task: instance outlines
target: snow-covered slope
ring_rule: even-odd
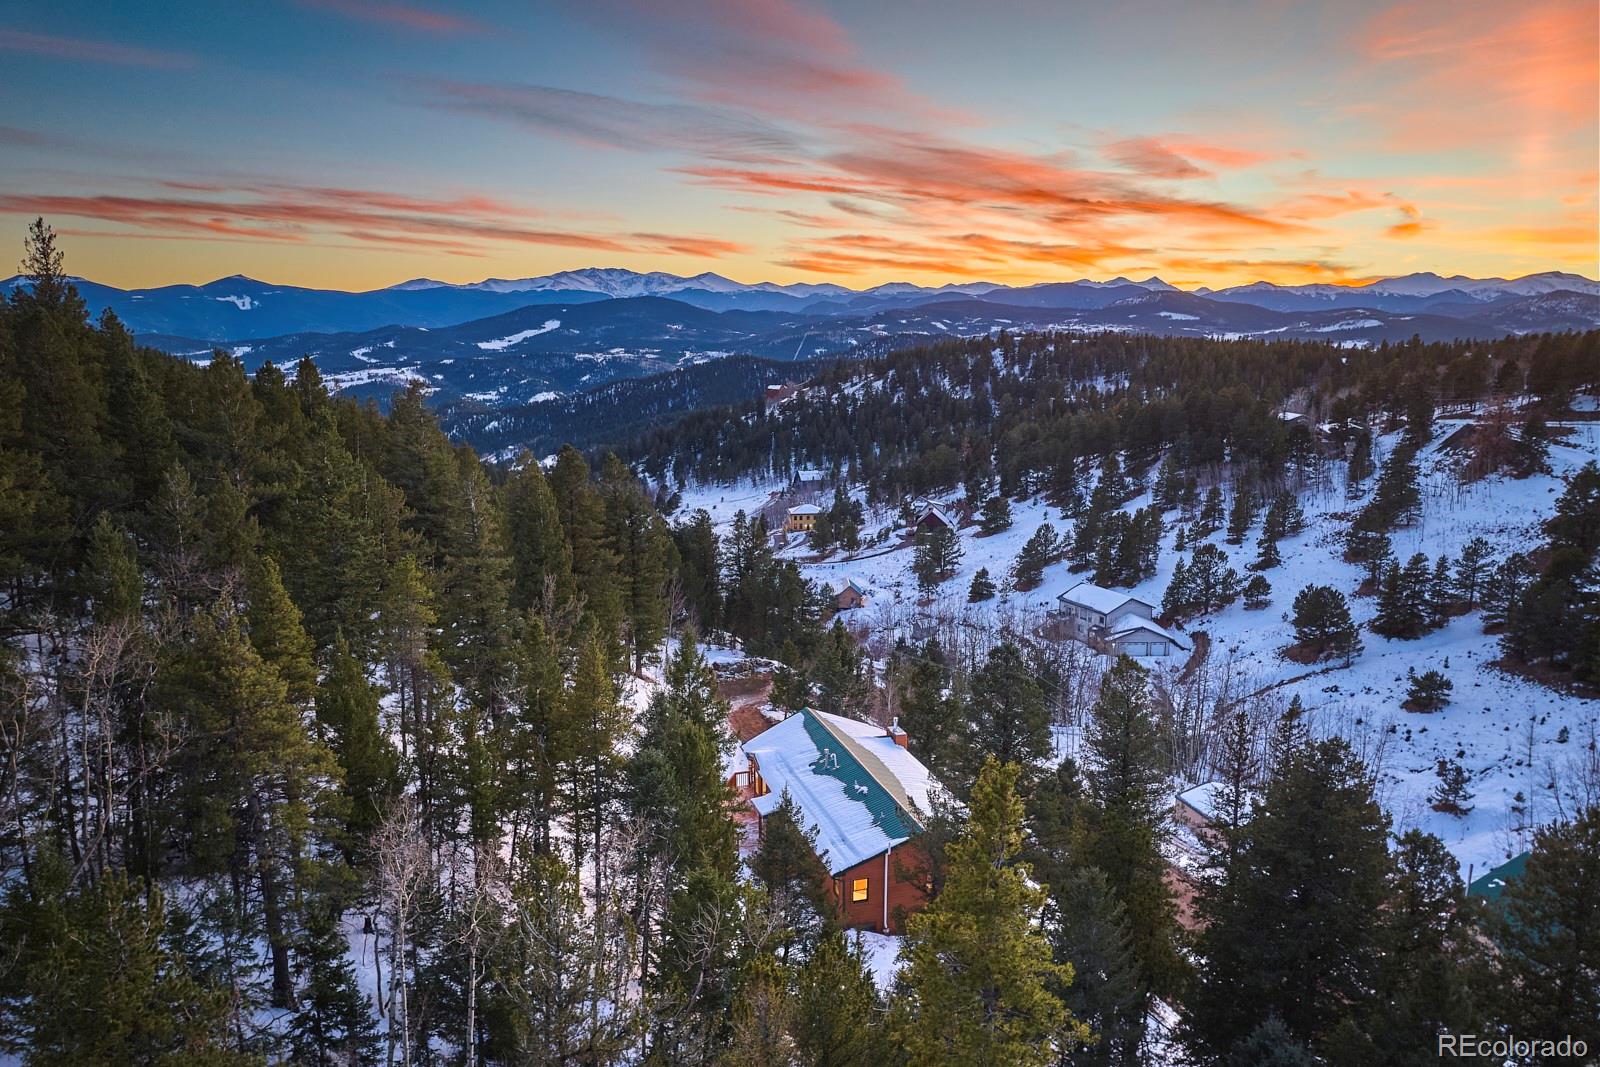
[[[1364,628],[1375,612],[1372,598],[1354,596],[1362,572],[1342,559],[1341,535],[1358,503],[1344,498],[1342,470],[1336,463],[1326,488],[1304,488],[1300,499],[1309,523],[1302,533],[1281,543],[1282,565],[1264,573],[1274,588],[1270,607],[1252,612],[1239,603],[1213,616],[1187,621],[1186,634],[1204,630],[1210,637],[1208,664],[1232,671],[1236,693],[1265,689],[1284,702],[1297,693],[1312,714],[1314,730],[1346,735],[1380,772],[1380,794],[1400,829],[1416,826],[1441,836],[1467,870],[1481,871],[1527,845],[1513,830],[1513,797],[1524,794],[1530,825],[1554,815],[1550,783],[1600,727],[1600,702],[1563,695],[1491,666],[1499,657],[1498,637],[1484,633],[1481,612],[1473,612],[1416,641],[1389,640]],[[799,560],[806,577],[821,582],[854,578],[872,593],[870,606],[848,614],[851,624],[883,636],[908,630],[916,617],[947,611],[980,630],[999,621],[1036,623],[1061,592],[1088,576],[1054,564],[1038,588],[972,607],[965,603],[967,588],[978,568],[986,568],[1000,586],[1025,542],[1043,521],[1068,535],[1072,522],[1038,498],[1013,504],[1014,525],[995,536],[979,536],[975,526],[961,530],[962,560],[932,609],[918,607],[911,549],[895,539],[847,558],[839,554],[817,561],[797,535],[781,554]],[[1464,486],[1452,474],[1457,458],[1437,451],[1437,444],[1460,424],[1441,419],[1433,442],[1422,453],[1424,507],[1421,522],[1392,534],[1393,552],[1402,561],[1416,552],[1457,557],[1466,542],[1481,535],[1495,546],[1498,558],[1541,541],[1540,523],[1551,514],[1567,476],[1600,454],[1600,422],[1555,424],[1571,432],[1550,450],[1551,473],[1517,481],[1499,477]],[[1280,655],[1292,640],[1289,607],[1296,591],[1311,583],[1333,585],[1348,595],[1366,647],[1349,668],[1338,664],[1301,665]],[[685,494],[684,509],[706,508],[717,522],[778,505],[773,483],[747,483],[730,486],[693,486]],[[1433,812],[1427,803],[1438,758],[1457,759],[1471,774],[1476,807],[1464,819]],[[1440,712],[1419,715],[1402,710],[1410,670],[1438,669],[1454,680],[1453,700]],[[1174,571],[1176,513],[1169,513],[1157,574],[1129,591],[1158,605]],[[1227,545],[1220,532],[1208,539],[1223,549],[1242,576],[1256,553],[1260,516],[1242,545]],[[868,511],[864,537],[895,523],[893,513]],[[1170,681],[1183,667],[1180,659],[1144,662]],[[1151,503],[1147,492],[1124,506],[1128,511]],[[1380,453],[1394,447],[1395,437],[1382,437]]]

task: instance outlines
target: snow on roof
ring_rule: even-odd
[[[925,501],[918,518],[919,524],[930,517],[936,518],[939,522],[952,530],[956,529],[956,524],[939,504]]]
[[[789,508],[789,515],[813,515],[821,513],[822,508],[814,504],[802,504]]]
[[[1287,411],[1282,411],[1278,413],[1279,419],[1286,422],[1301,420],[1305,418],[1304,413],[1299,413]]]
[[[816,468],[801,468],[796,471],[796,478],[802,482],[819,482],[823,480],[825,476],[823,470]]]
[[[1186,649],[1190,647],[1184,639],[1152,620],[1141,619],[1109,635],[1109,639],[1114,642],[1134,633],[1142,631],[1162,636],[1181,649]]]
[[[1177,797],[1178,801],[1191,808],[1209,821],[1215,821],[1219,795],[1225,784],[1219,781],[1209,781],[1189,788],[1179,793]],[[1254,808],[1257,798],[1253,793],[1247,793],[1245,800],[1247,806]]]
[[[1063,593],[1056,599],[1082,606],[1099,614],[1110,614],[1130,601],[1139,603],[1153,610],[1154,606],[1143,600],[1125,593],[1103,588],[1083,580]]]
[[[931,810],[930,791],[937,787],[926,767],[876,726],[833,715],[804,709],[745,743],[745,751],[754,759],[770,792],[754,799],[751,804],[764,816],[777,808],[785,791],[793,799],[806,829],[815,829],[817,853],[831,873],[837,874],[910,839],[922,829],[918,814]]]
[[[866,582],[854,576],[837,576],[824,580],[823,586],[830,594],[839,595],[849,589],[853,589],[859,594],[865,596],[870,593],[870,589]]]
[[[1223,787],[1223,782],[1211,781],[1194,786],[1179,793],[1177,799],[1209,821],[1215,819],[1217,794]]]

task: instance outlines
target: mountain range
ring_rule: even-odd
[[[977,282],[928,287],[898,281],[858,290],[831,283],[743,284],[710,272],[691,276],[591,267],[537,277],[452,284],[421,278],[378,290],[351,292],[276,285],[237,275],[203,284],[127,290],[75,278],[92,315],[109,308],[142,343],[200,361],[222,348],[254,367],[269,359],[283,365],[310,354],[333,389],[382,398],[407,381],[423,382],[442,404],[508,409],[737,355],[787,362],[866,354],[942,336],[972,336],[1004,330],[1041,329],[1268,339],[1298,338],[1361,347],[1418,336],[1430,341],[1600,328],[1600,281],[1554,271],[1512,279],[1412,274],[1357,286],[1249,284],[1216,290],[1183,291],[1160,279],[1055,282],[1024,286]],[[4,291],[27,283],[15,276],[0,283]]]

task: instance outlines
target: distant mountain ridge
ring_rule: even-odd
[[[381,399],[408,382],[425,384],[439,405],[493,411],[541,404],[613,383],[746,356],[777,363],[858,356],[944,337],[972,337],[1006,331],[1041,330],[1328,342],[1346,347],[1367,347],[1417,336],[1427,341],[1484,339],[1519,334],[1600,328],[1600,282],[1554,271],[1510,280],[1415,274],[1359,286],[1249,284],[1212,292],[1182,291],[1157,277],[1007,286],[983,281],[930,287],[897,281],[857,291],[835,284],[747,285],[710,273],[688,276],[595,267],[526,279],[490,279],[461,286],[420,279],[362,293],[280,286],[237,275],[207,283],[127,291],[80,279],[76,282],[93,315],[109,307],[141,342],[198,361],[221,347],[254,368],[268,360],[286,366],[309,354],[336,390]],[[15,277],[0,284],[7,290],[26,283]],[[691,377],[700,382],[716,375],[708,369]]]

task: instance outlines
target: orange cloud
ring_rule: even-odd
[[[1374,109],[1374,114],[1391,125],[1397,142],[1410,149],[1464,144],[1481,147],[1487,138],[1512,141],[1524,166],[1547,161],[1553,140],[1575,130],[1591,137],[1597,121],[1596,81],[1600,79],[1600,8],[1590,0],[1537,0],[1513,5],[1496,0],[1465,0],[1444,13],[1437,5],[1408,0],[1378,14],[1359,31],[1358,39],[1370,59],[1399,78],[1406,88],[1393,107]]]
[[[470,253],[483,242],[544,245],[620,253],[663,253],[715,258],[749,251],[743,244],[721,238],[651,232],[589,232],[530,226],[521,221],[532,214],[483,196],[431,199],[370,190],[284,186],[242,188],[236,195],[202,197],[30,195],[0,195],[0,213],[86,218],[169,235],[210,235],[271,242],[321,242],[328,233],[358,242]]]
[[[1151,177],[1177,179],[1214,177],[1214,173],[1198,166],[1172,148],[1161,143],[1154,138],[1144,137],[1113,142],[1104,149],[1107,156],[1131,170]]]

